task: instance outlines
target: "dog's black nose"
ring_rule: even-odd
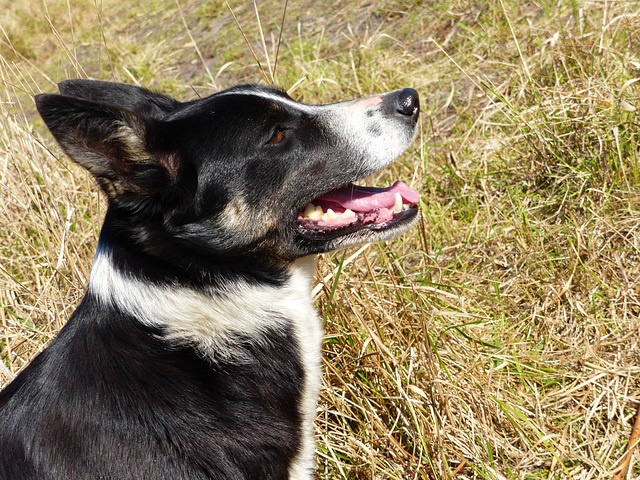
[[[414,89],[406,88],[399,92],[397,107],[397,112],[404,115],[411,116],[417,116],[419,112],[420,108],[419,95]]]

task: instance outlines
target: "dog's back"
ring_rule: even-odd
[[[61,95],[39,95],[37,105],[48,127],[70,157],[93,174],[110,201],[86,295],[56,339],[0,394],[0,479],[311,479],[313,464],[313,421],[320,382],[320,347],[322,331],[309,294],[314,267],[313,254],[358,243],[389,238],[406,229],[416,217],[417,194],[401,183],[385,189],[358,188],[350,183],[383,168],[404,150],[414,135],[418,109],[417,95],[411,89],[340,104],[317,107],[299,104],[277,90],[247,86],[235,88],[195,102],[184,103],[135,87],[101,82],[71,81],[60,84]]]

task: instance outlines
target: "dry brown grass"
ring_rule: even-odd
[[[420,227],[400,240],[321,257],[317,303],[326,322],[325,379],[317,426],[320,478],[381,479],[612,479],[623,460],[640,396],[640,188],[639,143],[640,75],[640,12],[635,2],[417,2],[409,0],[344,5],[310,1],[289,5],[276,79],[296,97],[309,102],[323,102],[406,86],[419,89],[423,102],[422,132],[414,147],[388,172],[371,181],[379,185],[401,177],[422,192],[423,219]],[[80,297],[87,278],[104,205],[88,177],[62,157],[35,115],[28,93],[53,90],[52,82],[80,74],[139,83],[190,97],[241,81],[264,81],[223,2],[204,5],[190,0],[176,4],[148,0],[135,7],[116,1],[99,13],[84,5],[55,1],[46,2],[55,19],[55,36],[41,8],[34,3],[26,11],[6,8],[0,23],[12,39],[1,46],[0,225],[1,376],[6,382],[54,336]],[[282,3],[263,0],[259,6],[267,51],[273,60]],[[231,4],[262,63],[267,64],[252,4]],[[634,452],[626,478],[639,480],[638,454]]]

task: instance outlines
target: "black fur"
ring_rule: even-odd
[[[83,301],[51,346],[34,360],[15,381],[2,391],[0,430],[0,478],[9,480],[58,478],[71,479],[140,479],[169,478],[176,479],[287,478],[288,462],[298,448],[297,424],[299,420],[296,402],[303,373],[291,345],[295,345],[290,331],[267,334],[266,341],[257,343],[248,338],[238,338],[236,343],[252,361],[239,364],[224,358],[211,365],[191,348],[171,348],[158,337],[160,332],[141,326],[136,320],[99,306],[89,294]],[[99,309],[100,323],[94,320]]]
[[[212,296],[233,294],[233,284],[282,287],[290,280],[293,261],[300,257],[375,238],[379,231],[401,228],[415,216],[415,208],[399,214],[389,226],[353,225],[338,231],[319,232],[302,228],[296,216],[313,198],[370,174],[381,167],[368,166],[366,150],[343,139],[313,109],[299,108],[282,91],[245,85],[201,100],[185,103],[133,86],[84,80],[61,82],[60,93],[36,96],[37,107],[49,129],[68,155],[92,174],[108,197],[109,205],[99,242],[99,254],[108,256],[111,271],[152,288],[188,289]],[[0,480],[71,479],[285,479],[302,443],[300,400],[306,372],[291,320],[273,311],[272,325],[257,338],[237,332],[224,339],[231,352],[204,351],[196,345],[168,338],[164,327],[147,323],[120,306],[109,302],[90,289],[57,338],[0,393]],[[417,96],[406,92],[386,95],[380,112],[412,134],[418,113]],[[382,136],[382,128],[377,124],[368,134]]]

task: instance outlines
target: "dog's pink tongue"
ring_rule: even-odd
[[[338,204],[346,209],[350,209],[356,212],[369,212],[375,209],[384,208],[390,209],[395,205],[396,193],[400,194],[404,202],[414,204],[419,202],[419,194],[401,181],[397,181],[390,187],[385,188],[367,187],[352,185],[330,192],[316,199],[321,202],[329,202]]]

